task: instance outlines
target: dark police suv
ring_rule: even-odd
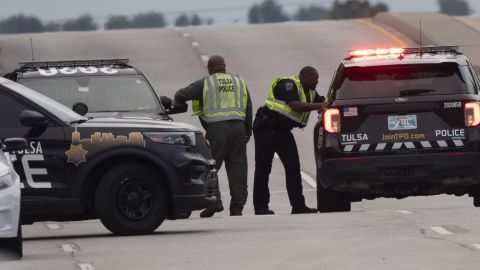
[[[156,97],[141,108],[157,112],[155,117],[139,116],[88,118],[79,115],[67,107],[33,90],[4,78],[0,78],[0,138],[23,137],[29,141],[28,150],[10,152],[15,168],[22,180],[22,217],[24,223],[46,220],[80,220],[98,217],[109,230],[116,234],[141,234],[153,232],[167,218],[175,218],[178,213],[183,213],[215,205],[216,199],[214,195],[217,177],[206,140],[198,128],[170,120]],[[80,85],[78,91],[89,92],[84,88],[92,86]],[[40,72],[55,72],[50,67]],[[146,83],[138,77],[138,84]]]
[[[339,65],[327,94],[327,104],[315,129],[314,141],[317,169],[317,190],[318,208],[320,212],[349,211],[351,202],[382,197],[402,198],[408,196],[442,194],[469,195],[474,197],[474,206],[480,206],[480,110],[479,81],[468,59],[455,47],[398,48],[351,51],[346,59]]]

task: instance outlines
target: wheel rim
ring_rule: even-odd
[[[117,205],[121,213],[127,218],[131,220],[139,220],[144,218],[149,215],[151,211],[153,206],[152,199],[152,190],[141,181],[129,178],[125,178],[121,183],[119,191],[117,197]]]

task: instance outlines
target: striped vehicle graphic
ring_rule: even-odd
[[[351,144],[343,146],[343,152],[367,152],[384,151],[397,150],[420,149],[427,149],[450,148],[459,148],[464,146],[464,140],[437,140],[435,141],[429,141],[407,142],[391,142],[387,143],[365,144]]]

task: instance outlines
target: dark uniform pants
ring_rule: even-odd
[[[243,121],[233,120],[235,121],[228,121],[209,123],[206,128],[206,138],[209,140],[213,157],[216,162],[216,167],[219,171],[224,161],[228,178],[230,193],[231,196],[230,209],[238,210],[242,210],[246,202],[248,194],[247,187],[247,179],[248,167],[246,151],[246,139],[245,126]],[[219,193],[215,195],[219,198],[219,203],[218,207],[222,206]]]
[[[264,209],[268,209],[268,205],[270,200],[270,196],[268,184],[274,156],[274,153],[277,153],[285,169],[287,190],[291,206],[297,208],[301,208],[305,206],[305,200],[303,194],[299,157],[295,140],[291,131],[287,130],[272,129],[264,125],[263,127],[253,130],[255,143],[255,168],[254,181],[253,198],[254,208],[257,210]]]

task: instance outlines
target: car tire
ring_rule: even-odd
[[[473,203],[475,207],[480,207],[480,194],[475,194],[473,197]]]
[[[138,235],[151,233],[160,226],[165,219],[169,210],[166,185],[161,180],[157,172],[146,166],[138,164],[122,164],[109,171],[105,174],[97,188],[95,196],[95,209],[103,225],[114,234],[121,235]]]
[[[349,212],[351,209],[351,202],[350,197],[348,193],[338,192],[325,189],[318,181],[317,186],[317,208],[320,213],[335,212]]]
[[[13,238],[1,238],[0,241],[0,247],[4,248],[16,258],[14,259],[19,259],[23,257],[23,252],[22,235],[22,231],[21,224],[19,224],[18,227],[17,232],[17,236]]]

